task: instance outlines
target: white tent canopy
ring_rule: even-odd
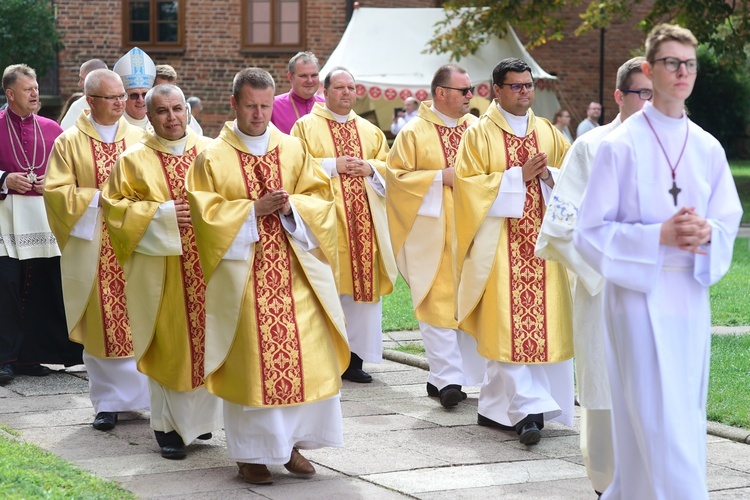
[[[321,80],[333,68],[339,66],[345,67],[353,74],[358,85],[357,92],[360,99],[370,102],[368,108],[366,102],[358,102],[358,109],[376,109],[380,125],[387,129],[393,107],[402,105],[402,100],[412,95],[419,100],[429,99],[430,82],[435,71],[442,65],[451,62],[449,54],[424,53],[429,40],[433,37],[436,23],[446,17],[442,8],[356,8],[341,40],[320,72]],[[527,62],[532,69],[533,76],[539,83],[533,108],[536,114],[550,118],[560,106],[553,89],[555,77],[545,72],[533,59],[525,49],[513,31],[509,29],[508,34],[502,39],[495,37],[479,48],[476,54],[463,58],[457,63],[467,69],[479,97],[491,99],[491,72],[498,61],[506,57],[516,57]]]

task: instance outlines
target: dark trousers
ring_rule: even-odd
[[[63,300],[59,257],[20,260],[5,256],[0,258],[0,365],[11,361],[23,364],[37,363],[73,365],[82,363],[82,346],[69,340],[67,329]]]

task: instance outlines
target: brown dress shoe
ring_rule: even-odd
[[[252,464],[237,462],[239,469],[238,476],[248,483],[261,485],[264,484],[270,484],[274,481],[271,473],[265,464]]]
[[[293,448],[290,459],[284,466],[289,472],[302,477],[312,477],[316,472],[314,466],[304,457],[300,453],[297,448]]]

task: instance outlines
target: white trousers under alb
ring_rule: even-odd
[[[341,302],[346,322],[347,335],[351,351],[367,362],[374,363],[382,363],[382,300],[375,303],[369,303],[355,302],[351,295],[340,295]]]
[[[148,378],[137,370],[134,357],[120,358],[97,358],[83,350],[83,360],[88,376],[90,397],[95,413],[108,412],[134,411],[149,408]]]
[[[309,449],[343,446],[343,424],[340,400],[340,395],[330,398],[296,406],[272,408],[250,408],[223,401],[224,421],[228,456],[236,462],[257,464],[276,465],[286,464],[291,456],[292,448]]]
[[[188,444],[195,440],[197,436],[223,428],[223,418],[221,404],[221,399],[207,392],[203,386],[192,391],[186,392],[175,391],[163,386],[153,379],[148,378],[151,403],[151,428],[156,431],[167,432],[176,431],[181,437],[184,443]]]
[[[449,385],[474,386],[479,386],[484,382],[486,360],[478,354],[476,340],[470,335],[460,330],[437,327],[423,322],[419,323],[429,368],[428,382],[434,385],[439,390]]]
[[[557,363],[541,364],[514,364],[490,360],[486,360],[486,375],[484,384],[480,389],[478,413],[504,425],[513,426],[531,414],[543,414],[545,421],[556,421],[572,427],[574,412],[573,363],[572,359]]]

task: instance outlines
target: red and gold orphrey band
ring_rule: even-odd
[[[193,389],[203,385],[205,350],[205,320],[206,316],[205,303],[206,286],[204,276],[200,265],[193,226],[179,227],[182,251],[180,258],[184,298],[185,312],[191,349],[191,380]],[[168,155],[157,151],[172,201],[180,198],[186,201],[187,197],[185,186],[186,172],[198,154],[195,146],[180,156]]]
[[[543,205],[541,188],[535,178],[526,183],[526,196],[522,218],[507,218],[509,268],[512,356],[512,361],[522,363],[546,362],[548,358],[548,349],[546,325],[545,268],[545,261],[533,254],[543,215]],[[522,165],[539,150],[535,131],[523,138],[504,132],[507,166]]]
[[[104,333],[104,348],[107,357],[124,357],[133,355],[133,350],[125,293],[125,282],[122,269],[117,261],[106,226],[104,219],[101,221],[101,240],[98,270],[99,282],[98,289]],[[125,140],[114,143],[103,143],[90,138],[92,154],[95,170],[97,187],[100,189],[109,176],[112,168],[121,152],[125,149]]]
[[[374,272],[374,239],[372,218],[363,178],[346,174],[339,174],[343,202],[345,210],[351,260],[353,299],[357,302],[372,302],[376,300],[374,290],[373,276]],[[345,123],[339,123],[328,120],[329,126],[336,152],[336,157],[347,156],[362,158],[362,148],[355,120],[350,120]]]
[[[435,127],[440,140],[445,160],[445,168],[449,168],[454,166],[458,147],[461,138],[467,126],[466,122],[452,128],[435,124]]]
[[[290,249],[278,213],[258,217],[258,231],[260,238],[256,244],[253,265],[253,289],[255,297],[255,309],[264,406],[286,405],[304,402],[305,398],[302,376],[301,346],[292,286]],[[270,191],[282,188],[281,169],[279,163],[278,147],[262,156],[256,156],[237,151],[245,184],[248,199],[257,200]]]

